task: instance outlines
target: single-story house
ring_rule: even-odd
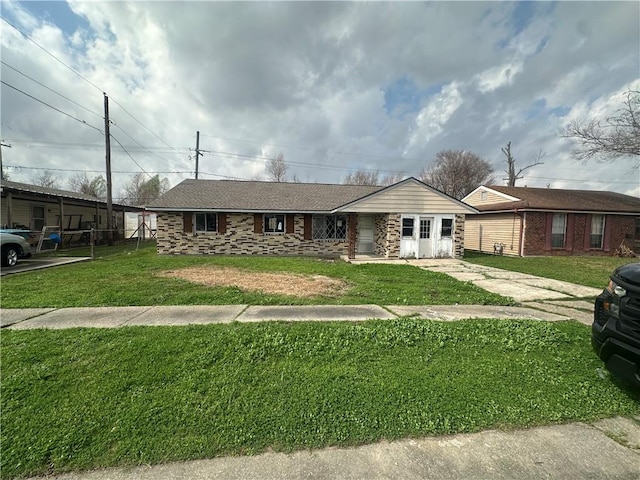
[[[157,213],[157,249],[159,254],[259,254],[329,256],[354,258],[356,254],[369,254],[389,258],[462,257],[463,251],[465,214],[478,212],[471,207],[413,178],[407,179],[386,187],[353,185],[217,180],[185,180],[146,207]]]
[[[28,230],[32,232],[32,239],[36,238],[45,226],[58,228],[65,243],[79,243],[82,239],[87,240],[88,236],[77,232],[94,228],[98,240],[106,238],[107,218],[107,205],[105,201],[95,197],[81,193],[15,182],[2,179],[0,183],[1,196],[0,223],[2,228]],[[144,209],[112,203],[114,236],[121,238],[124,233],[125,217],[125,212],[132,211],[142,211]]]
[[[519,256],[570,255],[610,255],[622,244],[638,253],[640,246],[640,199],[619,193],[598,191],[496,186],[479,186],[462,200],[478,209],[479,213],[467,216],[465,230],[465,249],[495,254],[495,249],[501,245],[504,254]]]

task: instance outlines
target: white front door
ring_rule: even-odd
[[[418,245],[417,234],[417,227],[414,216],[402,216],[401,221],[400,258],[416,258],[417,256]]]
[[[433,258],[433,242],[432,238],[433,218],[429,217],[421,217],[420,216],[418,249],[419,253],[419,258]]]
[[[357,253],[374,253],[374,217],[370,215],[358,215],[358,230],[357,249]]]

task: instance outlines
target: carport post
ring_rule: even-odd
[[[92,228],[90,232],[90,246],[91,258],[93,261],[94,257],[94,229]]]

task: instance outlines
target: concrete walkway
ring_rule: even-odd
[[[197,480],[224,479],[230,480],[367,479],[401,479],[405,480],[432,479],[508,479],[531,480],[543,478],[568,480],[633,479],[640,479],[640,416],[634,419],[620,418],[607,419],[590,425],[582,423],[542,427],[507,432],[492,430],[469,434],[411,439],[389,442],[385,441],[353,448],[331,448],[291,453],[266,453],[254,456],[226,457],[158,465],[107,469],[48,477],[60,480]]]

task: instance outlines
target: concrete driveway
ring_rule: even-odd
[[[28,259],[20,259],[15,267],[4,267],[0,272],[1,276],[26,272],[46,268],[91,260],[91,257],[54,257],[34,256]]]

